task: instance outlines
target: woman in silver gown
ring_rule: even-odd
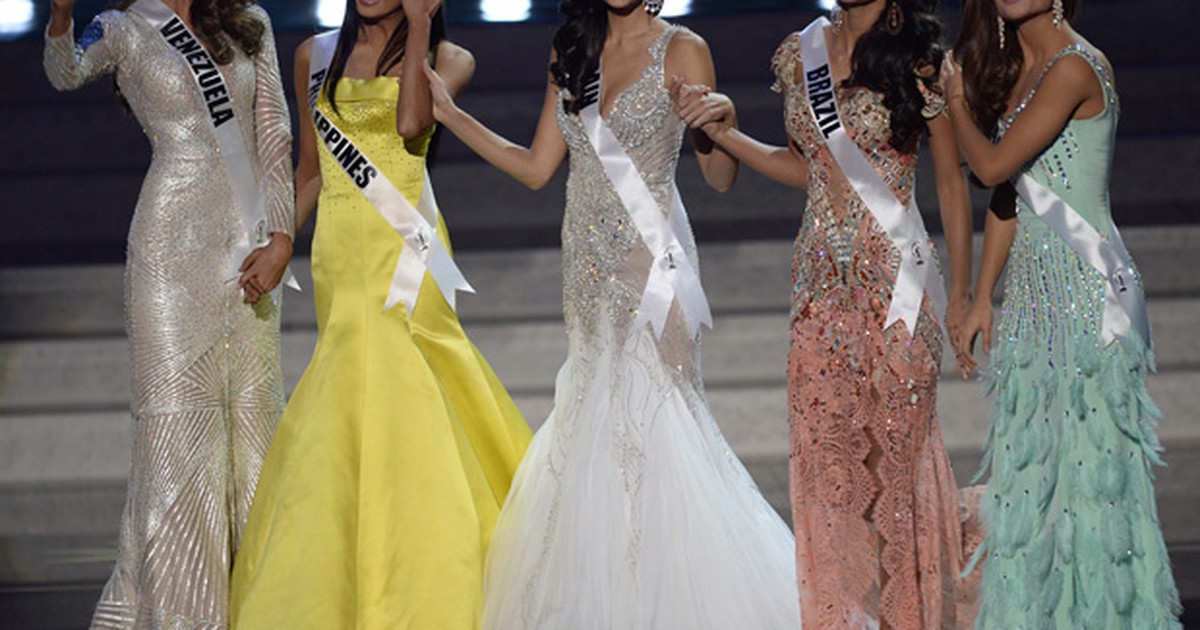
[[[430,73],[436,117],[482,157],[532,188],[545,183],[569,155],[569,172],[563,228],[563,297],[569,354],[556,380],[554,410],[538,431],[518,471],[492,538],[485,581],[484,630],[723,629],[797,630],[800,625],[792,533],[766,501],[721,434],[707,403],[701,376],[698,314],[680,276],[696,267],[696,247],[674,183],[685,125],[675,112],[665,83],[673,74],[712,86],[713,66],[707,46],[698,35],[652,16],[662,3],[639,0],[571,0],[561,5],[568,19],[558,33],[541,119],[531,149],[504,141],[454,105],[437,76]],[[701,135],[692,136],[701,170],[714,189],[729,188],[738,164]],[[678,273],[675,296],[656,304],[644,298],[668,269]],[[657,215],[676,239],[664,255],[656,253],[655,229],[644,229]],[[613,158],[629,168],[615,175]]]
[[[77,43],[71,38],[73,0],[54,0],[46,36],[44,66],[51,83],[59,90],[73,89],[110,72],[153,147],[153,160],[144,181],[129,234],[125,282],[126,325],[132,361],[133,458],[115,568],[93,617],[92,628],[225,628],[230,569],[262,461],[283,405],[279,349],[279,302],[268,293],[278,284],[290,255],[294,216],[290,152],[290,123],[267,13],[243,0],[193,3],[189,0],[141,0],[98,15]],[[261,246],[247,256],[245,224],[237,206],[234,178],[219,147],[217,127],[187,60],[142,14],[150,4],[181,17],[214,59],[227,88],[261,200]]]

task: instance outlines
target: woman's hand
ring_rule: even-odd
[[[990,352],[991,346],[991,335],[993,324],[993,309],[990,299],[981,299],[977,297],[963,317],[957,334],[952,336],[952,343],[958,359],[958,369],[964,379],[978,366],[973,354],[975,341],[978,336],[982,335],[984,353]]]
[[[959,369],[965,379],[970,369],[964,369],[966,355],[958,351],[956,341],[962,334],[963,324],[971,305],[971,300],[969,296],[952,297],[949,301],[945,315],[945,329],[949,340],[955,351]]]
[[[434,70],[427,60],[424,65],[424,70],[428,80],[433,109],[434,118],[440,123],[445,123],[447,118],[457,107],[444,79]]]
[[[942,91],[948,104],[958,99],[964,98],[963,77],[961,69],[954,59],[952,54],[946,54],[943,60],[939,80]]]
[[[711,137],[725,130],[736,126],[736,109],[731,99],[722,93],[713,92],[709,86],[686,84],[681,76],[673,76],[670,91],[677,115],[691,128],[702,130]]]
[[[677,75],[673,75],[668,89],[677,113],[686,107],[692,104],[701,97],[711,92],[711,87],[704,85],[697,85],[687,84],[683,78]]]
[[[427,19],[432,17],[442,5],[442,0],[402,0],[402,9],[409,20],[412,21],[419,19]]]
[[[292,254],[292,240],[286,235],[279,233],[273,233],[270,241],[266,246],[254,249],[247,257],[239,269],[242,273],[238,283],[244,293],[246,303],[255,303],[264,295],[275,289],[281,280]]]

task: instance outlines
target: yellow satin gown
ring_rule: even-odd
[[[403,304],[382,311],[403,240],[367,202],[324,145],[318,141],[323,182],[311,260],[319,335],[311,362],[290,401],[268,452],[233,572],[230,625],[241,630],[304,629],[470,630],[480,627],[484,559],[492,529],[531,434],[527,424],[427,273],[411,319]],[[340,119],[322,95],[317,107],[346,132],[414,206],[420,198],[429,134],[405,143],[396,133],[397,80],[383,77],[368,80],[342,79],[337,88]],[[449,247],[445,226],[438,218],[441,238]]]

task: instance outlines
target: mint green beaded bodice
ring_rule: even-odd
[[[1018,227],[1009,259],[1004,306],[999,322],[1000,344],[1033,343],[1049,348],[1058,365],[1065,365],[1070,340],[1098,349],[1106,279],[1082,259],[1021,201],[1017,204]],[[1079,55],[1091,65],[1100,81],[1106,100],[1104,111],[1091,118],[1069,120],[1056,140],[1021,170],[1056,193],[1103,235],[1111,234],[1113,226],[1108,188],[1120,107],[1109,67],[1096,54],[1077,44],[1061,50],[1047,65],[1042,78],[1052,65],[1068,55]],[[1003,134],[1023,112],[1040,85],[1041,78],[1016,109],[1000,122],[999,133]],[[1142,340],[1130,348],[1149,362],[1148,340]],[[1135,267],[1132,274],[1141,282]]]

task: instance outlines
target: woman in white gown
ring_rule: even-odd
[[[538,188],[550,179],[568,153],[570,168],[563,230],[564,306],[570,353],[557,378],[554,410],[536,436],[518,473],[493,535],[485,585],[484,628],[502,630],[569,629],[792,630],[800,627],[792,533],[763,497],[721,435],[709,409],[702,384],[698,330],[709,314],[698,280],[694,240],[675,189],[675,170],[686,125],[674,112],[666,80],[677,74],[692,84],[714,85],[711,56],[701,37],[654,17],[660,2],[637,0],[570,0],[563,5],[568,20],[555,37],[550,83],[532,148],[520,147],[494,134],[456,106],[430,70],[436,117],[482,157],[528,186]],[[722,191],[732,184],[738,164],[700,135],[692,134],[700,165],[708,182]],[[611,170],[613,159],[625,165],[625,180]]]

